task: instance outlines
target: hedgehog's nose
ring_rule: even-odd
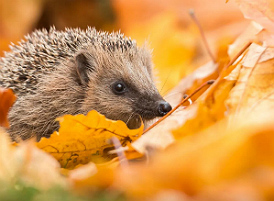
[[[163,116],[167,114],[168,112],[172,110],[172,108],[170,104],[168,102],[164,101],[160,101],[158,106],[158,110],[159,116]]]

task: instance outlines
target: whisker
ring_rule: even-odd
[[[168,94],[166,93],[170,91],[174,88],[172,87],[171,87],[164,92],[162,93],[164,94]],[[180,92],[183,93],[183,92],[184,91]]]
[[[128,123],[134,114],[136,112],[132,112],[127,121],[126,122],[127,125]]]
[[[182,94],[184,92],[178,91],[177,92],[173,92],[164,97],[165,98],[167,98],[174,95],[178,94]]]
[[[172,69],[170,69],[169,73],[160,91],[160,94],[163,89],[166,83],[169,78],[170,75],[172,71]]]

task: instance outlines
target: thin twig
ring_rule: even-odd
[[[210,94],[214,93],[213,92],[219,84],[222,79],[229,73],[227,70],[230,66],[234,64],[234,63],[246,50],[252,43],[253,42],[250,42],[246,44],[240,51],[241,52],[238,52],[236,56],[232,58],[228,64],[222,69],[221,73],[217,79],[216,80],[214,84],[208,89],[207,94],[203,96],[202,100],[204,100],[208,98]]]
[[[210,80],[208,81],[203,84],[198,88],[191,94],[189,95],[185,98],[175,107],[169,112],[164,116],[152,125],[146,129],[143,133],[143,134],[150,130],[161,122],[169,116],[189,99],[202,89],[206,86],[210,85],[214,83],[214,80]]]
[[[230,61],[223,69],[221,74],[217,79],[216,81],[212,80],[210,80],[203,84],[198,88],[191,94],[189,95],[185,98],[174,108],[163,117],[156,122],[145,130],[143,133],[143,134],[155,127],[157,125],[165,119],[170,115],[182,105],[190,98],[198,92],[203,88],[208,85],[210,85],[214,83],[214,86],[211,87],[209,92],[206,94],[209,94],[215,89],[219,82],[219,80],[223,78],[226,70],[229,66],[233,65],[233,64],[243,53],[252,43],[253,42],[248,42],[250,43],[247,43],[235,57],[231,60]]]
[[[248,43],[242,48],[240,52],[238,52],[236,56],[231,60],[230,61],[224,68],[223,71],[224,73],[224,69],[225,70],[235,62],[243,53],[252,43],[253,42],[250,42]]]
[[[202,38],[202,40],[204,44],[207,51],[207,52],[211,58],[214,63],[216,63],[216,59],[210,49],[207,41],[203,30],[198,20],[195,15],[195,13],[193,9],[190,9],[189,12],[189,14],[197,26],[199,30],[200,34]]]

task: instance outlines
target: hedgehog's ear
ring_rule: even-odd
[[[91,64],[87,57],[84,53],[79,53],[76,57],[76,66],[77,64],[76,70],[79,77],[79,80],[80,84],[85,85],[87,85],[89,81],[88,73],[89,71],[93,71],[94,69],[93,65],[91,65]]]

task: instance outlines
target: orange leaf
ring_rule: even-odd
[[[10,89],[4,89],[0,88],[0,126],[7,127],[9,127],[9,123],[7,118],[8,112],[11,107],[15,101],[16,99],[16,98],[12,90]]]

